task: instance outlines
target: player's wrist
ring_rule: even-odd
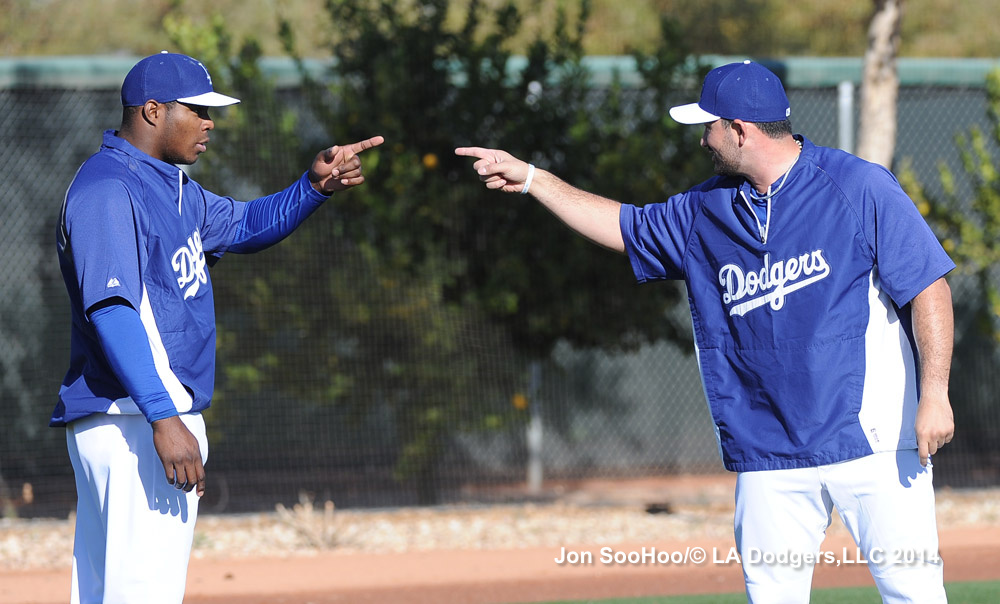
[[[175,409],[171,411],[164,411],[147,417],[148,422],[149,422],[154,430],[167,428],[172,424],[176,422],[180,422],[179,414]]]
[[[317,174],[311,170],[307,170],[303,175],[301,180],[309,184],[309,188],[318,195],[325,199],[332,195],[334,191],[332,190],[328,192],[324,190],[322,183],[323,179]]]
[[[923,404],[950,405],[950,401],[948,391],[948,386],[939,384],[929,384],[925,381],[921,386],[920,395],[918,404]]]
[[[533,181],[536,172],[536,168],[533,164],[529,163],[528,166],[528,170],[526,178],[520,194],[524,195],[528,193]]]

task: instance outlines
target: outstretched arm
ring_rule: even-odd
[[[477,147],[462,147],[455,150],[456,155],[478,158],[473,166],[488,189],[498,189],[507,193],[529,193],[568,226],[583,236],[604,247],[624,254],[624,244],[619,223],[620,203],[573,187],[547,171],[535,168],[504,151]]]
[[[920,358],[920,396],[915,423],[918,451],[922,465],[927,465],[928,458],[953,439],[955,426],[948,391],[954,332],[954,325],[951,290],[943,276],[930,285],[911,301],[914,334]]]
[[[314,160],[309,172],[309,178],[312,185],[315,190],[325,195],[362,184],[365,180],[361,170],[361,164],[358,154],[364,151],[383,144],[384,140],[383,136],[376,136],[371,138],[344,146],[334,146],[319,152]]]

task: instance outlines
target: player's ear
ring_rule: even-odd
[[[153,100],[148,100],[142,107],[141,112],[143,120],[151,125],[155,125],[164,119],[167,109],[166,105]]]
[[[748,133],[748,129],[750,128],[750,124],[739,119],[733,119],[730,126],[736,134],[738,138],[738,143],[741,147],[745,143]]]

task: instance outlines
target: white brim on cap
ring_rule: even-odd
[[[232,105],[242,102],[238,99],[214,92],[208,92],[195,96],[175,99],[179,102],[206,107],[219,107]]]
[[[691,103],[689,104],[672,107],[669,111],[669,115],[676,121],[683,124],[700,124],[713,122],[721,118],[704,110],[696,103]]]

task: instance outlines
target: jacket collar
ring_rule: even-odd
[[[116,130],[109,129],[103,132],[103,147],[109,148],[123,153],[137,161],[146,164],[158,172],[171,179],[176,179],[178,171],[184,174],[183,178],[186,183],[188,176],[177,166],[155,158],[140,150],[125,139],[119,136]]]

